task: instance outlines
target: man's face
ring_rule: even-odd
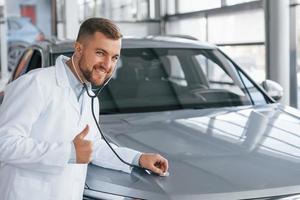
[[[93,36],[85,38],[81,41],[76,44],[76,46],[80,46],[80,57],[78,61],[78,65],[82,74],[87,81],[96,86],[102,85],[113,73],[120,55],[121,43],[121,39],[116,40],[108,38],[100,32],[96,32]]]

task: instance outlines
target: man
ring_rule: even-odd
[[[100,137],[92,116],[90,106],[91,100],[83,89],[82,84],[87,83],[91,92],[90,85],[103,85],[113,73],[120,54],[122,36],[115,24],[106,19],[98,18],[92,18],[87,20],[81,25],[75,45],[75,50],[72,58],[61,56],[57,58],[55,66],[33,71],[19,78],[7,86],[3,103],[0,109],[0,200],[7,200],[34,199],[77,200],[82,199],[87,167],[88,162],[92,162],[98,165],[128,172],[130,168],[118,159]],[[158,174],[164,174],[168,169],[168,161],[158,154],[142,153],[130,149],[114,146],[115,151],[126,161],[150,170]],[[95,113],[99,113],[98,100],[95,104]]]

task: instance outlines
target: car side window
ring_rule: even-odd
[[[26,69],[25,73],[26,73],[32,70],[37,69],[42,67],[42,58],[41,54],[38,50],[34,50],[33,54],[28,64],[28,67]]]
[[[31,57],[32,57],[34,51],[33,49],[29,49],[25,51],[20,59],[18,64],[16,68],[12,77],[12,81],[16,79],[22,74],[25,72],[26,67],[27,67]]]
[[[247,89],[251,95],[251,97],[255,105],[257,105],[266,104],[267,100],[264,96],[253,84],[253,83],[250,82],[248,78],[245,77],[244,73],[239,70],[240,77],[242,78],[243,82],[247,88]],[[245,87],[244,89],[246,90]]]
[[[34,69],[41,68],[42,66],[42,58],[41,54],[38,50],[34,49],[28,49],[28,50],[24,52],[23,56],[21,57],[19,62],[14,73],[12,81],[18,78],[20,76]]]
[[[12,30],[17,30],[21,29],[21,25],[19,24],[15,21],[10,20],[9,23],[9,29]]]

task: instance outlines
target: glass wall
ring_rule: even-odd
[[[266,79],[265,48],[264,42],[265,40],[265,33],[264,14],[263,9],[258,9],[254,10],[244,11],[242,12],[238,11],[233,13],[211,16],[208,17],[208,42],[213,43],[219,45],[222,50],[228,55],[241,67],[246,71],[251,74],[255,81],[259,83]]]
[[[187,35],[192,36],[202,41],[206,41],[207,36],[206,33],[206,18],[204,17],[198,17],[200,18],[184,19],[177,20],[171,21],[166,23],[166,34],[175,35]]]
[[[226,5],[232,5],[244,3],[249,2],[256,1],[254,0],[226,0]]]
[[[170,15],[175,14],[176,14],[176,4],[175,0],[166,0],[166,4],[165,8],[166,10],[166,14]]]
[[[245,11],[241,12],[239,11],[232,13],[218,15],[208,16],[208,41],[215,44],[250,43],[262,42],[265,40],[264,23],[264,13],[262,9],[260,10],[255,10]]]
[[[221,7],[221,1],[219,0],[200,1],[193,1],[191,4],[191,1],[183,0],[178,0],[178,13],[183,13],[197,11],[202,10],[206,10],[210,9],[217,8]]]
[[[173,13],[167,22],[166,23],[166,34],[176,34],[189,35],[194,37],[201,41],[206,41],[217,45],[238,64],[246,71],[254,75],[252,76],[256,82],[260,83],[266,78],[265,41],[265,23],[263,7],[248,7],[241,11],[240,7],[236,9],[234,8],[236,4],[246,3],[251,1],[233,0],[227,0],[223,1],[219,0],[203,1],[193,1],[193,7],[190,1],[178,0],[168,0],[168,5],[172,5],[167,10],[168,15]],[[231,7],[231,9],[225,9],[226,6]],[[176,15],[172,12],[177,12]]]
[[[159,16],[155,16],[154,11],[156,2],[151,0],[94,0],[77,0],[80,8],[80,19],[81,21],[89,17],[96,16],[104,17],[109,18],[116,21],[135,21],[153,19],[155,19]]]
[[[300,19],[299,21],[300,13],[300,6],[299,6],[297,7],[296,8],[296,29],[297,45],[297,54],[296,52],[297,56],[297,79],[298,95],[298,109],[300,105],[300,58],[299,54],[300,50],[299,43],[300,45]]]

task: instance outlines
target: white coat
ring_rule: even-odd
[[[71,154],[71,145],[74,137],[82,131],[87,123],[91,129],[85,139],[93,140],[94,152],[92,162],[103,167],[112,168],[129,172],[129,167],[120,162],[100,137],[93,120],[90,105],[91,99],[84,92],[83,107],[82,115],[80,112],[80,107],[74,92],[71,88],[68,80],[62,55],[56,61],[55,66],[37,70],[22,76],[7,86],[3,103],[0,108],[0,200],[77,200],[82,199],[87,167],[87,164],[73,164],[69,162]],[[131,163],[138,152],[127,148],[115,147],[120,156]],[[99,103],[95,100],[95,113],[99,113]]]

